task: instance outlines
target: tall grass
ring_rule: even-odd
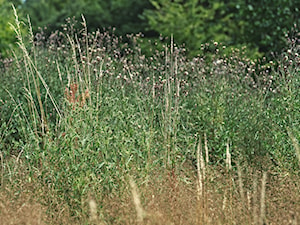
[[[82,16],[83,29],[76,31],[72,19],[68,20],[62,31],[55,32],[49,37],[29,32],[30,37],[22,37],[20,30],[21,23],[15,11],[16,20],[15,29],[21,54],[15,53],[15,59],[3,71],[2,81],[3,85],[0,90],[1,185],[0,198],[4,203],[0,205],[4,223],[20,223],[25,220],[11,215],[15,210],[20,214],[27,214],[22,205],[34,208],[42,206],[33,217],[36,224],[50,223],[55,224],[248,224],[278,223],[290,220],[297,224],[300,198],[298,185],[299,167],[299,97],[297,88],[299,84],[299,48],[292,39],[289,48],[278,60],[276,68],[273,62],[254,61],[247,58],[241,50],[228,51],[224,45],[214,42],[203,45],[204,54],[192,59],[186,57],[184,48],[174,44],[172,36],[170,43],[164,44],[163,50],[153,50],[153,56],[146,57],[137,44],[141,38],[139,34],[129,37],[130,45],[109,31],[88,32],[86,21]],[[276,204],[282,204],[283,208],[276,208]]]

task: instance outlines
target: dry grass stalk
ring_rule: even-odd
[[[200,153],[200,167],[202,172],[203,178],[203,182],[206,178],[206,168],[203,155],[202,151],[202,147],[201,146]]]
[[[85,77],[85,83],[88,84],[88,88],[86,89],[91,89],[91,69],[90,64],[91,66],[90,60],[91,62],[90,57],[90,55],[87,50],[86,54],[87,64],[87,76],[86,76]],[[89,49],[89,42],[88,35],[87,24],[84,16],[81,14],[82,19],[82,23],[84,31],[85,41],[86,45],[85,48],[88,49]],[[88,97],[90,100],[90,101],[92,100]],[[82,60],[82,55],[81,58]],[[85,76],[86,74],[85,72]]]
[[[231,157],[229,145],[229,142],[227,142],[226,149],[226,165],[229,171],[230,170],[231,170],[232,167],[231,162]]]
[[[97,217],[98,219],[97,212],[97,205],[95,201],[96,200],[91,199],[89,202],[90,216],[91,223],[92,222],[97,222]]]
[[[152,86],[152,98],[154,102],[156,92],[155,91],[155,85],[156,87],[155,80],[155,76],[153,76],[152,83],[153,81]]]
[[[144,210],[141,204],[140,198],[137,189],[137,187],[133,179],[130,177],[129,181],[131,188],[131,189],[133,200],[137,214],[137,221],[138,223],[142,223],[147,214]]]
[[[260,207],[260,213],[259,224],[261,225],[265,224],[265,196],[266,186],[267,176],[267,172],[265,172],[263,173],[262,182],[261,192]]]
[[[226,195],[226,191],[225,190],[222,204],[222,210],[224,211],[226,209],[227,199]]]
[[[204,141],[205,147],[204,145],[205,149],[205,155],[207,157],[205,157],[207,165],[209,162],[209,158],[208,149],[208,145],[207,136],[205,132],[204,134]]]
[[[247,191],[247,205],[249,212],[251,209],[251,192],[249,191]]]
[[[37,96],[38,104],[40,112],[40,123],[41,131],[43,135],[48,131],[48,126],[46,117],[42,100],[41,96],[41,92],[39,82],[41,82],[46,91],[47,97],[48,95],[54,107],[60,118],[62,117],[61,113],[55,100],[51,93],[47,84],[38,69],[35,59],[32,59],[23,40],[20,24],[21,24],[18,17],[17,12],[13,4],[12,7],[14,12],[15,20],[15,26],[10,23],[11,28],[15,31],[18,42],[18,46],[19,46],[23,53],[24,59],[24,64],[26,65],[27,87],[24,87],[31,99],[32,93],[31,86],[29,81],[32,78],[34,85],[35,92]],[[28,16],[29,32],[32,43],[34,37],[29,17]],[[37,108],[38,108],[34,102],[32,107],[31,105],[32,110],[32,114],[39,115]],[[35,49],[33,46],[33,53],[35,56]],[[32,102],[28,103],[32,105]],[[35,115],[32,116],[35,117]]]
[[[289,129],[288,128],[288,133],[292,141],[293,145],[295,149],[296,155],[298,159],[299,165],[300,167],[300,149],[298,141]]]
[[[242,178],[242,174],[240,165],[237,163],[238,180],[240,194],[241,200],[243,203],[244,204],[245,202],[244,191]]]
[[[199,223],[206,223],[208,218],[207,219],[206,212],[206,204],[204,193],[204,188],[205,172],[205,164],[202,152],[202,147],[201,138],[200,136],[199,141],[197,147],[197,173],[198,177],[197,190],[198,196],[197,194],[197,198],[199,205],[199,209],[198,207],[199,213]]]
[[[2,160],[4,160],[2,152],[0,150],[0,154],[1,166],[1,183],[3,186],[4,182],[4,161]]]
[[[198,196],[198,200],[200,200],[203,195],[203,176],[201,172],[203,167],[203,162],[202,151],[201,140],[199,137],[199,141],[197,147],[197,171],[198,181],[197,190]]]
[[[257,202],[258,202],[257,187],[257,176],[255,176],[253,180],[253,224],[258,224],[258,213],[257,215],[258,211]]]
[[[33,83],[37,98],[40,112],[40,125],[42,134],[44,135],[48,128],[47,129],[47,125],[46,118],[44,108],[41,98],[41,94],[38,76],[35,74],[39,75],[39,71],[38,73],[35,63],[30,57],[23,40],[23,35],[22,37],[20,22],[15,8],[13,4],[12,6],[14,12],[15,20],[15,26],[11,24],[10,23],[11,27],[15,32],[17,37],[18,43],[17,43],[21,50],[22,50],[24,58],[24,64],[26,65],[27,87],[24,88],[28,91],[28,95],[31,100],[32,96],[32,92],[31,88],[30,79],[32,78]],[[32,112],[34,113],[35,112],[37,116],[38,114],[39,116],[37,105],[33,102],[35,101],[28,101],[31,103],[29,103],[32,108]],[[31,36],[30,35],[31,40],[33,38],[33,34],[31,25],[29,19],[29,32]],[[35,50],[33,47],[33,51]]]

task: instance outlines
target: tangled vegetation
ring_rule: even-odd
[[[300,137],[299,122],[300,101],[299,94],[299,40],[297,35],[288,38],[289,48],[275,61],[253,60],[246,57],[245,50],[229,49],[216,41],[203,45],[198,57],[188,58],[184,48],[173,43],[172,36],[168,45],[156,43],[161,49],[149,49],[151,56],[145,56],[138,45],[144,40],[138,35],[128,36],[130,45],[111,32],[88,32],[84,17],[82,29],[75,31],[71,19],[62,31],[54,32],[49,39],[43,39],[43,33],[33,34],[29,28],[29,37],[21,35],[21,24],[16,16],[15,28],[21,53],[10,60],[3,61],[0,94],[0,155],[1,167],[0,210],[2,224],[234,224],[298,224],[300,208],[299,181],[300,158],[299,141]]]

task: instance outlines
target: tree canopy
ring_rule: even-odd
[[[250,0],[246,1],[238,0],[234,1],[222,0],[176,0],[172,1],[164,0],[150,0],[155,9],[153,10],[145,10],[144,14],[148,21],[151,29],[155,30],[164,35],[169,35],[173,33],[178,42],[187,43],[189,48],[196,50],[200,48],[201,44],[212,40],[217,41],[221,41],[226,44],[239,46],[240,45],[246,45],[263,53],[269,55],[273,52],[280,52],[285,45],[284,33],[290,30],[296,24],[300,23],[299,13],[300,1],[279,0],[275,1],[267,0]]]
[[[193,51],[197,51],[203,43],[209,42],[210,40],[226,42],[229,43],[233,41],[232,37],[237,33],[237,24],[234,23],[234,19],[233,10],[229,10],[231,6],[226,5],[224,1],[220,1],[186,0],[188,1],[180,0],[171,1],[163,0],[151,0],[151,2],[155,8],[154,10],[145,10],[144,15],[147,19],[152,30],[153,29],[167,37],[173,34],[176,41],[180,43],[186,43],[189,49]]]
[[[21,16],[30,15],[33,30],[37,32],[39,27],[46,27],[49,33],[60,28],[66,22],[66,18],[74,18],[81,21],[81,14],[85,16],[90,31],[107,27],[115,27],[118,35],[142,32],[148,37],[155,35],[171,36],[173,34],[174,38],[179,44],[186,43],[191,52],[196,54],[201,45],[212,40],[232,46],[240,46],[245,45],[269,56],[273,52],[280,52],[285,45],[284,32],[289,31],[295,24],[299,24],[299,1],[279,0],[275,1],[269,0],[249,0],[245,1],[239,0],[232,1],[226,0],[115,0],[108,1],[96,0],[67,0],[63,1],[57,0],[14,0],[10,1],[0,0],[0,14],[1,18],[0,25],[0,50],[3,54],[15,40],[8,23],[13,20],[13,13],[11,9],[11,3],[16,5]]]
[[[117,34],[123,35],[126,33],[133,33],[146,31],[145,30],[147,23],[140,18],[140,16],[145,8],[151,8],[151,4],[146,0],[113,0],[109,1],[93,0],[68,0],[64,1],[54,0],[27,0],[24,4],[24,9],[30,16],[35,29],[46,26],[51,28],[49,30],[59,29],[68,17],[75,18],[81,21],[81,15],[84,15],[90,29],[95,30],[99,28],[110,27],[108,26],[117,28]]]

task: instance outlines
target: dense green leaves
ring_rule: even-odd
[[[261,52],[265,52],[269,53],[274,52],[280,52],[285,45],[284,32],[290,31],[294,24],[299,24],[300,20],[299,12],[300,8],[300,1],[290,1],[286,0],[270,1],[269,0],[255,1],[240,1],[236,6],[238,12],[235,17],[238,24],[241,29],[240,37],[238,39],[239,42],[251,43],[252,46],[257,46]]]
[[[179,44],[185,43],[190,51],[191,55],[197,55],[202,44],[212,41],[222,42],[227,45],[237,47],[248,46],[253,57],[260,56],[259,52],[269,56],[273,53],[280,52],[286,46],[284,33],[290,30],[295,24],[299,24],[299,1],[280,0],[276,1],[265,0],[261,1],[254,0],[248,1],[237,0],[233,2],[226,0],[177,0],[173,1],[161,0],[117,0],[107,1],[77,0],[73,1],[45,0],[8,1],[0,0],[1,6],[0,14],[3,19],[0,21],[1,53],[5,52],[9,45],[14,42],[12,32],[7,24],[12,18],[10,7],[10,3],[15,4],[24,15],[29,14],[33,28],[36,33],[39,27],[47,27],[48,34],[58,29],[65,23],[67,18],[73,18],[81,22],[81,15],[85,15],[89,30],[93,31],[100,28],[115,27],[115,34],[122,35],[141,32],[152,38],[161,34],[169,38],[173,33],[175,42]]]
[[[117,33],[123,35],[127,33],[137,33],[145,30],[146,22],[141,20],[139,16],[145,8],[151,7],[150,3],[147,1],[130,0],[132,1],[117,0],[109,1],[78,0],[74,1],[60,1],[26,0],[24,7],[27,13],[31,16],[34,28],[37,28],[38,26],[42,27],[46,26],[50,27],[50,30],[59,29],[61,25],[65,23],[65,19],[69,17],[81,21],[81,15],[85,16],[88,25],[91,30],[101,29],[109,26],[117,28]]]
[[[190,0],[186,1],[181,0],[173,1],[157,0],[159,1],[152,0],[151,3],[155,6],[155,10],[146,10],[143,15],[148,19],[150,27],[165,36],[169,36],[173,33],[175,41],[181,44],[186,43],[189,49],[193,51],[198,51],[201,45],[212,40],[217,41],[230,42],[231,37],[236,29],[232,21],[232,14],[226,12],[227,5],[223,2]]]
[[[284,32],[289,31],[295,24],[299,23],[299,1],[292,1],[280,0],[275,2],[267,0],[261,1],[237,1],[233,2],[221,0],[216,1],[208,0],[189,0],[185,1],[181,0],[174,1],[156,0],[151,1],[156,10],[146,10],[144,14],[148,20],[151,28],[166,36],[174,35],[175,39],[180,43],[186,43],[191,50],[195,50],[199,49],[201,45],[212,40],[217,41],[221,41],[226,44],[238,46],[242,45],[246,45],[268,55],[272,52],[280,52],[285,45]]]
[[[98,23],[99,27],[108,25],[107,21],[109,21],[110,16],[107,10],[107,3],[101,3],[98,1],[83,0],[81,1],[47,1],[33,0],[29,0],[25,2],[24,7],[25,11],[30,15],[33,26],[36,31],[38,27],[43,27],[47,26],[51,32],[52,31],[61,28],[61,25],[65,23],[67,18],[71,18],[80,19],[81,15],[84,14],[88,21],[91,27]]]

